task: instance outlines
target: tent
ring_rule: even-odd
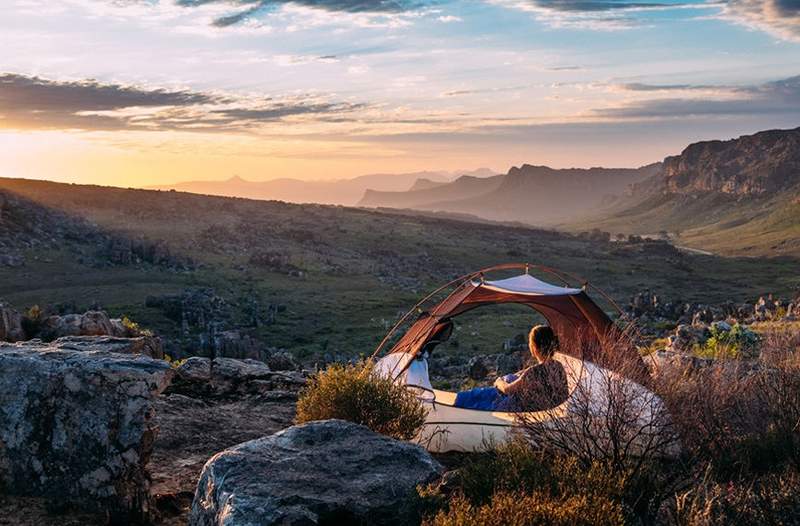
[[[571,276],[545,267],[528,264],[510,264],[488,268],[456,279],[429,295],[403,317],[378,346],[373,356],[377,356],[416,312],[417,317],[376,366],[379,373],[389,376],[415,390],[429,406],[425,428],[419,438],[430,450],[439,451],[479,449],[488,442],[505,440],[516,421],[515,413],[466,409],[454,406],[456,393],[435,390],[429,381],[427,360],[436,344],[446,339],[452,329],[452,319],[470,310],[488,305],[512,303],[526,305],[541,314],[556,333],[560,341],[571,343],[554,356],[563,366],[567,374],[570,397],[579,385],[595,382],[605,373],[624,375],[627,381],[646,392],[649,376],[647,369],[633,345],[614,345],[615,356],[603,351],[603,343],[618,330],[610,318],[588,295],[589,284],[584,282],[581,287],[569,286]],[[542,414],[542,418],[553,418],[569,412],[570,402],[569,396],[559,407]],[[561,286],[548,283],[530,274],[532,269],[553,275],[562,282]],[[499,271],[518,271],[517,275],[499,279],[488,279],[488,275]],[[450,288],[450,293],[441,301],[429,308],[423,308],[424,304]]]

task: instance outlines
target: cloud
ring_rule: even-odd
[[[753,29],[767,32],[781,39],[800,43],[800,2],[796,0],[729,0],[723,4],[719,18]]]
[[[620,119],[681,118],[693,116],[749,116],[782,114],[787,115],[800,115],[800,75],[789,78],[753,86],[668,85],[626,84],[619,87],[634,92],[698,92],[697,96],[687,97],[655,98],[630,102],[618,107],[606,108],[593,110],[592,114],[603,117]]]
[[[643,12],[689,9],[708,9],[710,4],[696,0],[688,0],[684,3],[676,3],[664,1],[653,1],[647,2],[627,0],[488,0],[494,3],[532,13],[539,21],[555,28],[586,29],[604,31],[611,31],[643,26],[653,22],[645,18]]]
[[[23,129],[128,130],[154,131],[175,130],[233,131],[253,130],[266,123],[305,116],[346,118],[346,114],[365,106],[360,104],[328,101],[318,96],[298,97],[281,100],[270,98],[246,98],[187,90],[150,89],[134,86],[100,82],[93,80],[69,81],[56,81],[12,73],[0,74],[0,127]]]
[[[177,4],[186,7],[194,7],[212,4],[219,4],[232,5],[233,10],[239,8],[230,14],[216,18],[212,24],[217,27],[227,27],[240,23],[257,15],[287,4],[292,4],[327,11],[359,14],[361,13],[397,14],[422,8],[432,4],[432,1],[412,0],[232,0],[177,0]]]

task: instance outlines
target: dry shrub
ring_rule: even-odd
[[[364,425],[377,432],[402,440],[409,440],[417,435],[425,421],[426,411],[422,403],[410,390],[388,378],[375,373],[371,362],[356,364],[334,364],[312,376],[300,394],[297,405],[297,423],[328,419],[341,419]]]
[[[435,499],[438,509],[423,524],[440,526],[467,524],[487,525],[584,524],[616,525],[625,523],[626,509],[623,501],[626,479],[611,472],[599,464],[585,466],[575,458],[556,457],[532,446],[520,436],[485,453],[473,454],[468,463],[458,470],[456,488],[450,490],[454,496],[448,504],[444,498]],[[435,492],[423,491],[424,498],[438,497]]]
[[[753,383],[754,398],[764,423],[764,428],[772,448],[783,455],[794,464],[795,468],[800,469],[800,330],[789,331],[772,331],[764,337],[761,359],[762,366]]]
[[[769,333],[763,338],[760,359],[749,362],[727,361],[704,367],[674,366],[660,372],[657,383],[665,387],[663,393],[691,463],[710,463],[716,479],[729,479],[752,473],[782,470],[788,460],[800,466],[800,355],[797,351],[800,340],[800,333],[787,331]]]
[[[593,363],[584,360],[578,369],[567,371],[575,386],[565,410],[559,407],[533,414],[520,413],[518,422],[525,436],[533,443],[556,456],[575,458],[585,468],[598,465],[625,481],[623,499],[640,518],[647,521],[654,516],[662,500],[674,490],[675,477],[673,471],[662,469],[663,459],[675,454],[679,448],[678,434],[661,397],[641,384],[650,384],[649,378],[643,376],[642,363],[627,352],[635,335],[632,327],[610,333],[598,346],[590,350]],[[565,345],[580,345],[580,341],[562,342],[562,351],[579,356],[584,349],[564,349]],[[631,378],[638,378],[641,383],[634,382]]]
[[[473,505],[465,497],[456,497],[451,503],[448,510],[440,512],[424,521],[422,526],[534,526],[538,525],[567,526],[619,526],[625,524],[622,508],[617,504],[600,497],[579,494],[560,498],[554,498],[542,492],[529,494],[514,492],[501,492],[493,495],[489,503],[481,505]]]
[[[751,395],[751,379],[737,362],[729,362],[725,365],[695,369],[690,366],[673,366],[660,372],[656,380],[679,434],[684,451],[691,462],[711,462],[719,472],[732,473],[741,468],[741,452],[751,433],[755,431]]]
[[[689,491],[676,495],[674,510],[669,521],[677,526],[750,526],[758,524],[787,525],[800,525],[800,477],[794,470],[778,474],[771,474],[751,481],[718,483],[713,482],[708,474],[697,487]]]

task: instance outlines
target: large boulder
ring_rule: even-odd
[[[41,332],[42,336],[48,339],[55,339],[66,336],[111,336],[122,337],[138,335],[124,326],[122,320],[112,319],[103,311],[88,311],[82,314],[51,315],[44,320]]]
[[[152,420],[152,400],[168,386],[173,372],[167,363],[142,356],[133,356],[100,350],[70,350],[37,341],[0,345],[0,486],[7,493],[43,497],[55,508],[70,506],[107,513],[113,521],[147,520],[151,514],[149,478],[145,468],[157,430]]]
[[[275,434],[241,444],[216,454],[206,464],[199,479],[189,521],[191,526],[216,526],[352,524],[403,524],[413,520],[413,514],[408,503],[417,485],[432,482],[441,474],[442,468],[422,447],[378,434],[363,426],[339,420],[325,420],[292,427]]]
[[[22,317],[17,311],[10,307],[1,303],[0,304],[0,341],[8,341],[12,342],[25,339],[25,334],[22,327]]]

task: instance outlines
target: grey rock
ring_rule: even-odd
[[[407,504],[417,485],[435,481],[443,469],[422,447],[377,434],[363,426],[339,420],[327,420],[291,427],[273,435],[247,442],[218,453],[207,462],[201,474],[194,499],[189,522],[190,526],[246,526],[340,524],[369,524],[380,525],[413,523],[414,517]]]
[[[21,315],[14,309],[1,303],[0,304],[0,341],[8,341],[12,342],[25,339],[25,334],[21,325],[22,319]]]
[[[176,381],[171,389],[176,392],[199,397],[216,396],[238,396],[252,394],[261,394],[274,390],[301,386],[305,384],[305,378],[301,372],[282,372],[272,371],[266,363],[249,359],[241,360],[230,358],[215,358],[212,362],[209,358],[191,357],[178,367]]]
[[[468,369],[468,376],[473,379],[478,380],[484,379],[488,374],[488,369],[486,365],[481,357],[474,357],[469,360],[467,367]]]
[[[164,362],[143,356],[132,356],[98,350],[69,350],[35,340],[30,342],[0,345],[0,486],[14,494],[43,497],[55,507],[69,506],[105,512],[115,521],[148,520],[151,514],[149,477],[145,468],[157,430],[152,421],[152,401],[168,384],[174,371]]]
[[[302,365],[296,361],[293,355],[285,351],[276,351],[269,356],[266,362],[270,369],[277,371],[297,371],[302,369]]]
[[[125,354],[139,354],[162,360],[164,355],[160,338],[148,336],[143,336],[128,338],[109,336],[66,336],[57,339],[51,344],[55,347],[66,350],[85,351],[104,351]]]
[[[53,315],[45,319],[41,332],[43,336],[49,339],[54,339],[66,336],[115,336],[119,337],[132,336],[120,320],[111,320],[104,311],[88,311],[82,314]]]

